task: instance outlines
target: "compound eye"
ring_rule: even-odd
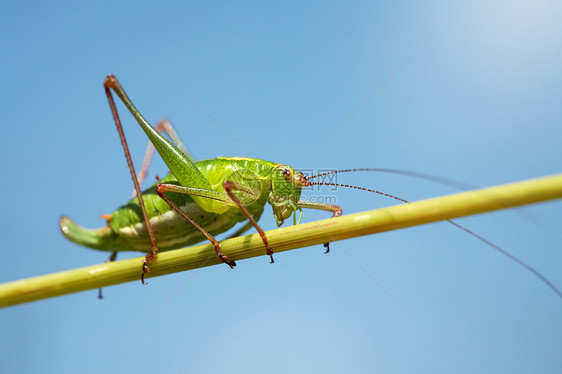
[[[292,174],[290,170],[288,169],[284,169],[282,173],[282,174],[286,179],[290,179],[292,176]]]

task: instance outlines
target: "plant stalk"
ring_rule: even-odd
[[[265,232],[272,248],[276,253],[320,244],[445,220],[502,209],[562,198],[562,174],[493,187],[465,192],[338,217],[274,230]],[[136,258],[101,264],[0,284],[0,308],[52,297],[134,281],[139,282],[143,257]],[[203,244],[186,248],[159,253],[151,265],[147,278],[219,264],[212,244]],[[265,250],[259,234],[244,236],[221,241],[222,251],[229,259],[237,261],[248,258],[265,255]]]

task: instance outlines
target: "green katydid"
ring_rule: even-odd
[[[404,199],[378,191],[365,188],[334,183],[313,182],[309,180],[329,174],[356,171],[373,171],[397,173],[457,186],[457,182],[420,173],[389,169],[355,169],[341,170],[307,177],[290,166],[258,159],[222,157],[194,162],[170,125],[164,122],[153,128],[134,106],[115,76],[109,75],[103,84],[121,141],[134,184],[133,198],[110,215],[105,216],[108,225],[98,229],[85,229],[66,217],[61,217],[60,226],[63,234],[71,241],[90,248],[112,252],[111,261],[118,251],[135,251],[148,252],[142,264],[141,280],[144,284],[144,276],[158,251],[176,249],[208,239],[214,246],[218,258],[232,268],[237,264],[222,253],[220,244],[214,237],[232,228],[235,224],[248,220],[233,236],[241,234],[254,226],[261,237],[267,254],[273,264],[273,251],[270,247],[266,235],[257,223],[267,202],[271,205],[278,226],[293,215],[295,223],[299,223],[303,208],[329,211],[336,217],[342,214],[342,209],[335,205],[311,202],[300,199],[302,188],[314,185],[328,185],[354,188],[383,195],[408,204]],[[170,174],[142,192],[139,185],[146,174],[147,161],[150,156],[148,151],[139,179],[135,171],[111,90],[117,94],[137,121],[170,170]],[[507,256],[529,270],[562,297],[562,292],[540,273],[511,254],[455,222],[449,222]],[[168,133],[174,144],[161,135],[160,131]]]
[[[107,217],[108,225],[100,229],[90,230],[82,228],[66,217],[61,218],[60,224],[63,234],[72,241],[91,248],[108,251],[137,251],[148,252],[142,266],[142,280],[158,250],[175,249],[202,241],[206,238],[214,245],[217,256],[232,268],[237,264],[223,255],[219,242],[213,237],[230,229],[237,223],[246,220],[250,222],[236,232],[239,234],[254,226],[260,234],[272,263],[273,254],[263,230],[257,224],[266,203],[271,204],[278,226],[302,208],[317,209],[331,211],[335,217],[341,214],[339,206],[300,201],[301,188],[310,184],[302,174],[291,167],[276,163],[252,158],[218,158],[194,163],[186,153],[170,142],[146,121],[134,106],[115,76],[109,74],[104,83],[107,96],[121,140],[135,187],[136,197]],[[138,122],[170,170],[170,174],[142,193],[133,165],[111,90],[118,95]]]

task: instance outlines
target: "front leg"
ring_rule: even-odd
[[[336,205],[318,203],[314,203],[306,201],[299,201],[296,205],[300,208],[313,209],[320,210],[329,211],[333,213],[332,218],[338,217],[342,215],[342,208]],[[324,244],[324,248],[326,248],[325,252],[326,254],[330,252],[329,242]]]

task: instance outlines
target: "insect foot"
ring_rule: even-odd
[[[270,260],[271,258],[270,264],[273,264],[275,262],[273,258],[273,253],[274,253],[269,246],[266,249],[266,254],[270,256]]]
[[[225,263],[230,266],[231,269],[235,267],[236,265],[235,261],[229,261],[227,256],[220,254],[219,256],[218,254],[219,259]]]
[[[149,266],[153,259],[157,254],[153,252],[151,252],[146,255],[143,261],[142,268],[141,281],[143,285],[146,285],[147,284],[144,279],[145,274],[149,272]]]

